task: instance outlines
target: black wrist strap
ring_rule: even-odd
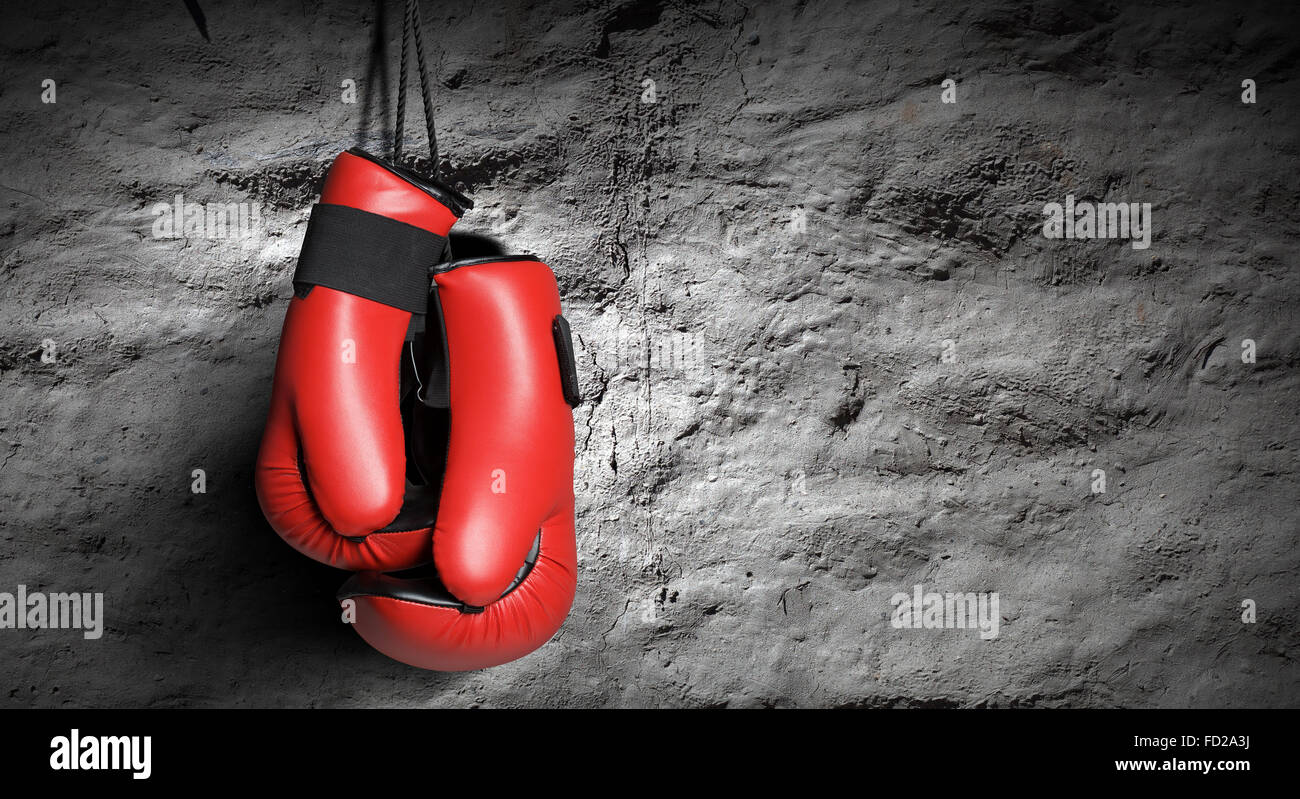
[[[430,284],[428,274],[430,266],[438,261],[446,243],[445,238],[417,227],[383,216],[340,205],[318,204],[313,208],[293,281],[297,295],[305,298],[313,286],[318,285],[355,295],[416,314],[426,313]]]

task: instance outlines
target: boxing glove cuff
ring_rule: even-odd
[[[293,281],[296,295],[304,299],[317,284],[416,314],[425,314],[429,290],[428,266],[437,262],[446,244],[444,237],[394,219],[342,205],[318,204],[313,208]]]

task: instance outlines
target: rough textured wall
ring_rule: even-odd
[[[385,149],[377,73],[366,80],[376,13],[371,3],[203,1],[210,43],[179,3],[26,3],[10,9],[0,39],[4,62],[0,204],[0,590],[104,591],[107,630],[97,642],[70,631],[0,630],[5,705],[628,706],[1249,706],[1297,704],[1297,356],[1298,135],[1296,10],[1279,4],[920,2],[425,4],[444,168],[479,204],[460,226],[544,257],[554,267],[576,335],[586,403],[576,411],[580,593],[563,632],[533,656],[483,673],[422,673],[382,657],[340,622],[332,593],[346,576],[291,552],[262,521],[250,481],[295,257],[325,166],[365,130],[372,151]],[[1123,240],[1049,240],[1041,233],[1045,203],[1150,202],[1154,235],[1144,251]],[[998,592],[999,631],[895,628],[893,596],[919,585],[936,592]],[[188,202],[257,204],[261,220],[240,238],[156,238],[152,206],[181,194]],[[409,153],[428,167],[419,117],[407,126]],[[347,78],[358,80],[358,103],[341,101]],[[206,493],[192,493],[192,469],[206,471]],[[41,102],[45,78],[56,80],[57,103]],[[1257,82],[1257,102],[1242,103],[1244,79]]]

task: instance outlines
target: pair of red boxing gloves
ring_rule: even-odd
[[[337,595],[361,636],[385,655],[421,668],[450,671],[484,668],[519,658],[542,645],[558,630],[573,601],[576,581],[573,408],[580,402],[573,347],[554,275],[546,264],[531,256],[497,256],[440,262],[450,229],[472,203],[450,187],[354,149],[337,156],[306,230],[280,341],[270,408],[256,467],[256,491],[267,521],[292,547],[319,562],[354,571]]]

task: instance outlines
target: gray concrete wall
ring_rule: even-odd
[[[65,630],[0,630],[0,700],[7,706],[1268,706],[1297,704],[1297,302],[1298,43],[1295,8],[1260,1],[1190,6],[1055,2],[425,3],[444,168],[479,204],[460,226],[543,256],[555,269],[574,329],[587,403],[576,412],[580,593],[564,630],[537,654],[488,672],[435,675],[386,660],[341,623],[331,595],[346,576],[293,553],[263,522],[250,483],[295,256],[326,164],[365,129],[380,150],[383,128],[341,97],[350,78],[364,100],[374,9],[371,3],[204,1],[209,42],[180,3],[15,3],[0,34],[4,113],[0,115],[0,590],[103,591],[107,624],[99,641]],[[1045,203],[1075,200],[1151,204],[1150,248],[1120,240],[1049,240],[1041,233]],[[968,629],[896,629],[894,595],[922,591],[998,594],[997,636]],[[250,203],[260,214],[242,237],[156,238],[152,207],[180,195],[194,203]],[[411,154],[425,155],[419,117],[407,126]],[[206,493],[192,493],[193,469],[205,470]],[[56,102],[42,103],[42,80],[55,80]],[[1245,79],[1256,81],[1256,103],[1242,103]]]

